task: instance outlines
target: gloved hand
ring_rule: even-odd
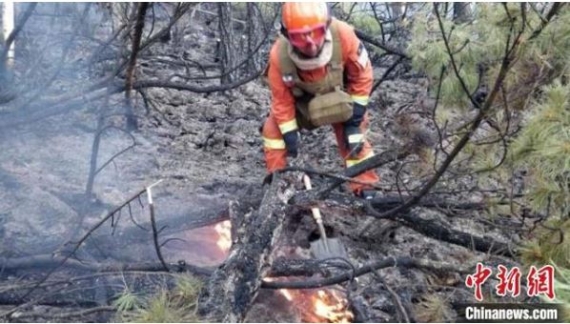
[[[355,157],[359,155],[363,147],[364,140],[364,136],[361,132],[359,127],[349,124],[344,124],[344,132],[347,145],[350,152],[350,157]]]
[[[353,116],[349,120],[344,123],[344,131],[346,143],[352,157],[356,157],[361,151],[363,147],[363,135],[360,130],[360,125],[362,122],[367,109],[366,106],[353,102]]]
[[[299,134],[297,130],[293,131],[291,131],[283,134],[283,138],[285,142],[287,151],[287,155],[290,157],[295,158],[298,156],[298,142]]]
[[[366,112],[366,106],[354,102],[353,105],[353,114],[351,118],[347,121],[346,120],[345,125],[349,125],[357,127],[359,127],[363,120]]]

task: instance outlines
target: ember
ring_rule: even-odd
[[[219,236],[216,243],[217,243],[218,247],[224,252],[228,252],[230,248],[232,243],[231,240],[231,224],[229,220],[226,220],[215,225],[214,229],[215,229]]]
[[[332,323],[350,323],[353,319],[353,314],[348,309],[347,300],[338,295],[335,290],[319,290],[314,299],[314,313],[321,318],[326,319]]]
[[[348,308],[348,302],[337,289],[304,290],[297,290],[279,289],[278,293],[284,297],[301,315],[302,322],[329,323],[350,323],[353,319],[353,314]],[[218,235],[216,243],[222,252],[227,252],[231,246],[231,224],[228,219],[215,225],[214,228]],[[265,278],[264,280],[269,282],[277,280],[274,278]]]
[[[288,300],[291,304],[300,314],[302,322],[325,323],[351,323],[354,317],[352,313],[348,308],[348,302],[337,289],[322,289],[317,291],[311,290],[295,290],[279,289],[278,292]],[[266,278],[265,281],[277,281],[273,278]]]

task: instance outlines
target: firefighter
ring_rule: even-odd
[[[267,171],[271,173],[287,166],[287,157],[295,158],[298,154],[299,142],[299,130],[304,129],[310,130],[326,125],[332,125],[340,153],[347,168],[366,160],[374,155],[371,145],[365,138],[369,121],[367,107],[373,81],[373,71],[366,49],[356,35],[352,26],[331,16],[327,3],[298,3],[286,2],[282,8],[281,35],[271,48],[268,66],[265,71],[265,79],[270,89],[272,101],[269,114],[262,127],[263,147]],[[373,198],[374,192],[368,184],[376,184],[380,178],[372,169],[353,178],[366,184],[350,182],[348,187],[356,195],[365,198]]]

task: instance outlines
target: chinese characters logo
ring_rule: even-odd
[[[555,298],[554,287],[554,268],[550,265],[546,265],[538,269],[534,266],[531,266],[526,276],[527,288],[527,294],[529,297],[536,296],[543,294],[552,300]],[[506,296],[509,292],[512,297],[520,296],[521,291],[521,281],[523,277],[522,271],[517,266],[510,269],[502,265],[498,265],[498,272],[495,277],[498,279],[499,283],[494,287],[498,296]],[[477,263],[476,269],[475,273],[467,276],[465,280],[466,287],[474,289],[475,298],[479,301],[483,301],[482,285],[490,278],[493,273],[493,269],[489,267],[485,266],[481,263]]]

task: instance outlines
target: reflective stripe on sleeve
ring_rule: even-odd
[[[263,144],[265,148],[274,149],[285,149],[286,147],[285,141],[281,139],[271,139],[264,137],[263,138]]]
[[[293,119],[289,121],[281,124],[279,124],[279,128],[282,134],[286,133],[290,131],[293,131],[298,129],[298,127],[296,119]]]
[[[365,106],[368,104],[369,100],[369,96],[353,95],[351,95],[351,99],[354,100],[352,101],[359,104]]]

